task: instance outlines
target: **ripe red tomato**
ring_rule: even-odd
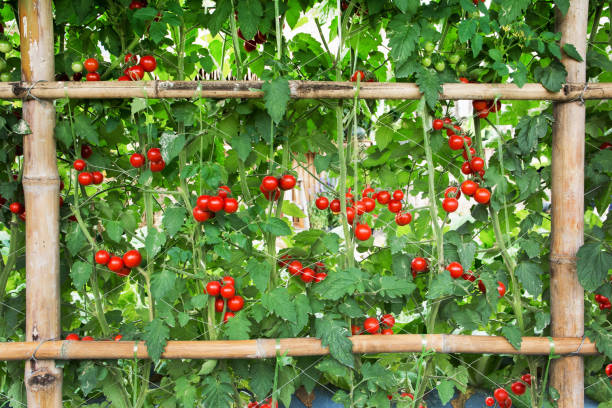
[[[356,325],[351,325],[351,334],[354,335],[359,335],[361,332],[361,327]]]
[[[463,138],[461,136],[455,135],[451,135],[449,139],[448,140],[448,144],[451,150],[459,150],[463,148],[464,146]]]
[[[107,264],[107,266],[111,271],[116,272],[120,271],[124,266],[124,264],[122,258],[118,256],[112,256],[109,260]]]
[[[390,212],[394,213],[398,213],[401,211],[402,207],[402,202],[398,200],[391,200],[388,204],[388,208]]]
[[[505,404],[503,408],[511,408],[512,404],[512,402],[511,398],[509,398],[505,400]]]
[[[411,221],[412,220],[412,216],[409,212],[403,213],[399,212],[401,213],[397,213],[395,217],[395,221],[397,225],[402,226],[408,225]]]
[[[375,190],[374,189],[370,187],[366,187],[362,192],[362,196],[363,198],[368,197],[373,197]]]
[[[262,181],[261,184],[262,188],[266,191],[271,192],[275,190],[278,186],[278,181],[275,177],[271,176],[265,176]]]
[[[500,298],[504,296],[506,292],[506,287],[503,282],[499,281],[498,282],[498,286],[497,288],[499,295]]]
[[[154,161],[150,162],[150,168],[152,172],[160,172],[165,168],[166,164],[164,160],[160,160],[158,161]]]
[[[217,281],[211,281],[206,284],[206,293],[210,296],[218,296],[220,292],[221,286],[221,284]]]
[[[223,208],[226,213],[234,213],[237,211],[238,207],[238,201],[234,198],[226,198],[224,202]]]
[[[10,204],[9,208],[10,212],[14,213],[15,214],[21,214],[24,210],[23,206],[21,203],[17,202],[14,202]]]
[[[145,161],[145,156],[139,153],[135,153],[130,156],[130,164],[135,168],[139,168],[143,166]]]
[[[374,210],[376,206],[376,201],[372,198],[368,197],[364,197],[362,201],[365,206],[365,210],[366,212],[370,212]]]
[[[89,58],[84,61],[83,65],[86,70],[91,73],[97,71],[99,67],[99,64],[96,58]]]
[[[355,228],[355,235],[358,240],[363,241],[368,240],[370,237],[372,232],[370,227],[366,224],[357,224]]]
[[[227,186],[224,185],[219,187],[217,195],[223,199],[227,198],[230,193],[231,195],[231,189]]]
[[[453,122],[451,118],[447,117],[443,119],[444,124],[452,124]]]
[[[509,397],[508,392],[502,388],[497,388],[494,392],[494,397],[500,405]]]
[[[402,397],[407,397],[411,399],[415,399],[414,398],[413,394],[407,392],[403,392],[399,395]]]
[[[383,329],[381,332],[382,335],[393,335],[394,333],[392,329],[390,328],[385,328],[387,329]]]
[[[335,213],[339,213],[340,211],[341,205],[339,199],[335,199],[331,201],[329,205],[330,210]],[[325,197],[321,197],[319,198],[324,198],[327,200]]]
[[[129,251],[124,254],[123,259],[124,264],[126,267],[133,268],[137,267],[141,264],[142,258],[141,253],[140,255],[139,251],[134,249]]]
[[[235,314],[233,312],[229,312],[229,311],[224,314],[223,321],[225,323],[231,318],[235,317]]]
[[[315,270],[318,272],[322,272],[326,271],[326,268],[324,263],[322,262],[316,262],[315,265]]]
[[[224,299],[219,297],[215,299],[215,311],[220,313],[221,312],[222,312],[225,306],[225,304]]]
[[[528,374],[523,374],[521,378],[522,380],[523,381],[530,386],[531,384],[532,379],[531,378],[531,374],[527,373]],[[612,364],[610,364],[610,369],[612,375]]]
[[[607,365],[605,369],[606,376],[611,377],[612,377],[612,363],[611,363]]]
[[[347,222],[352,225],[354,221],[355,215],[355,210],[353,207],[349,207],[346,209],[347,217]]]
[[[446,269],[450,272],[450,274],[453,279],[457,279],[463,275],[463,268],[461,264],[457,262],[451,262],[447,267]]]
[[[116,341],[122,341],[120,340],[124,337],[120,334],[116,334],[118,335],[114,336],[113,340]]]
[[[314,280],[315,276],[315,271],[308,267],[303,269],[301,274],[300,277],[303,282],[308,283]]]
[[[264,44],[267,40],[267,36],[259,31],[258,31],[255,36],[254,39],[257,44]]]
[[[82,171],[84,170],[86,166],[86,162],[85,161],[81,159],[76,159],[73,164],[73,168],[78,171]]]
[[[467,78],[463,77],[459,77],[459,81],[463,83],[468,83],[470,82]]]
[[[243,307],[245,302],[242,296],[236,295],[229,299],[227,302],[228,309],[233,312],[235,312],[240,311]]]
[[[478,286],[479,290],[483,293],[486,293],[486,287],[482,281],[480,279],[478,282]]]
[[[145,6],[145,4],[139,0],[133,0],[130,4],[129,6],[130,10],[134,10],[144,8]]]
[[[469,148],[470,157],[474,158],[474,157],[476,153],[475,149],[472,147]],[[464,160],[468,160],[468,155],[467,150],[464,149],[462,153],[462,158],[463,156]]]
[[[441,130],[444,126],[444,122],[440,119],[434,119],[432,125],[433,129],[436,130]]]
[[[100,81],[101,77],[100,77],[99,73],[95,72],[90,72],[86,74],[86,81]]]
[[[522,382],[516,381],[517,382],[513,382],[511,386],[511,389],[514,394],[519,395],[519,396],[524,394],[526,390],[526,386]]]
[[[468,161],[464,162],[461,168],[461,172],[466,175],[468,175],[472,173],[473,172],[469,163],[470,162],[466,162]]]
[[[500,111],[502,105],[500,100],[496,100],[498,101],[488,101],[488,111],[494,113]]]
[[[235,279],[233,277],[229,276],[224,276],[222,279],[222,283],[225,284],[229,284],[235,286]]]
[[[197,200],[197,207],[198,207],[203,210],[208,210],[208,203],[211,196],[207,195],[200,195]]]
[[[457,125],[453,125],[453,128],[451,129],[447,129],[446,132],[447,136],[451,137],[452,136],[456,136],[458,132],[460,135],[462,132],[462,131],[461,127]]]
[[[95,261],[96,263],[101,265],[105,265],[109,262],[110,258],[110,254],[105,250],[100,250],[96,252],[95,257]]]
[[[411,264],[411,268],[413,271],[420,272],[425,271],[427,268],[427,260],[424,258],[420,257],[416,257],[412,260]]]
[[[83,144],[82,146],[81,144],[81,157],[85,159],[87,159],[92,156],[93,151],[91,147],[87,144]]]
[[[208,200],[208,210],[212,211],[213,212],[218,212],[222,210],[224,206],[224,200],[217,196],[211,196]]]
[[[85,172],[83,172],[78,175],[78,181],[80,185],[86,186],[92,184],[93,180],[93,177],[91,173]]]
[[[451,213],[457,210],[459,204],[458,203],[458,199],[450,197],[452,198],[444,198],[442,204],[443,209],[448,213]]]
[[[314,279],[316,283],[318,283],[322,281],[327,277],[327,273],[323,272],[319,272],[315,274]]]
[[[356,210],[358,215],[363,215],[366,211],[366,206],[364,202],[362,201],[357,201],[355,205]]]
[[[493,397],[488,397],[485,399],[485,403],[487,405],[485,406],[492,407],[495,405],[495,401]]]
[[[145,74],[145,71],[141,65],[136,65],[129,67],[127,70],[127,76],[133,81],[142,80]]]
[[[256,42],[252,40],[249,40],[244,42],[243,46],[246,52],[249,53],[255,50],[257,46],[257,44]]]
[[[220,288],[220,294],[223,298],[227,299],[232,298],[235,294],[235,289],[234,285],[228,284],[225,285]]]
[[[401,201],[404,197],[404,193],[400,190],[395,190],[393,193],[393,199]]]
[[[137,56],[130,53],[127,53],[124,58],[124,62],[132,64],[137,62]]]
[[[479,186],[478,183],[477,183],[472,180],[465,180],[461,185],[461,191],[465,194],[469,196],[471,196],[475,193]]]
[[[354,72],[354,73],[351,77],[351,82],[364,81],[365,79],[365,75],[363,71],[359,70],[358,70]]]
[[[370,317],[365,319],[364,324],[364,330],[371,334],[375,334],[379,331],[380,327],[379,323],[377,319],[373,317]]]
[[[301,262],[297,261],[294,261],[290,262],[287,269],[289,273],[293,276],[299,275],[301,273],[303,266]]]
[[[95,171],[91,173],[93,181],[93,184],[99,185],[100,184],[103,182],[104,177],[102,173],[98,171]]]
[[[153,56],[149,55],[147,55],[140,58],[140,65],[145,72],[151,72],[155,70],[157,65],[156,60]]]
[[[599,147],[600,150],[604,150],[607,149],[612,148],[612,143],[607,142],[603,142]]]
[[[382,316],[381,320],[381,324],[382,324],[390,328],[394,326],[395,324],[395,319],[393,315],[389,314],[386,314]]]
[[[474,196],[475,202],[476,201],[481,204],[485,204],[489,203],[491,195],[490,191],[488,189],[484,188],[478,188],[475,192],[473,198]]]
[[[280,189],[284,191],[289,190],[294,188],[296,184],[296,178],[292,175],[287,174],[282,176],[279,180],[279,185]]]
[[[463,273],[462,276],[463,279],[468,281],[473,282],[476,280],[476,277],[470,269],[467,273]]]
[[[377,195],[377,199],[379,204],[383,205],[389,203],[390,199],[391,201],[391,196],[389,192],[385,191],[380,191]]]
[[[211,213],[205,210],[203,210],[199,207],[197,206],[193,208],[192,213],[194,219],[198,222],[204,222],[211,218]]]
[[[479,157],[473,157],[470,163],[472,170],[478,172],[484,169],[484,167],[485,163],[483,159]]]
[[[489,110],[489,105],[487,101],[483,100],[474,100],[472,103],[474,111],[477,113],[480,118],[485,118],[488,116]]]
[[[461,191],[455,186],[450,186],[445,190],[444,197],[447,198],[452,197],[450,198],[455,198],[459,199],[461,195]]]
[[[72,341],[79,341],[80,339],[80,338],[77,334],[73,333],[71,333],[66,336],[65,340]]]
[[[25,222],[26,220],[26,212],[24,211],[18,215],[21,220]],[[602,304],[601,304],[600,306],[606,306]],[[603,311],[603,308],[599,308],[602,309]]]
[[[130,79],[127,75],[123,75],[119,77],[118,76],[117,81],[130,81]]]
[[[161,160],[162,160],[162,155],[160,149],[156,147],[152,147],[154,148],[150,148],[147,152],[147,157],[149,161],[154,162]]]

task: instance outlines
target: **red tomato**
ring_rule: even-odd
[[[365,75],[363,71],[359,70],[357,71],[355,71],[353,75],[351,77],[351,82],[364,81],[365,79]]]
[[[203,210],[208,210],[208,203],[211,196],[207,195],[202,195],[198,197],[196,206]]]
[[[279,185],[280,189],[284,191],[289,190],[294,188],[296,184],[296,178],[292,175],[283,175],[279,180]]]
[[[99,73],[95,72],[90,72],[86,74],[86,81],[100,81],[101,77],[100,77]]]
[[[123,75],[119,77],[116,79],[119,81],[130,81],[130,79],[127,75]]]
[[[472,103],[474,111],[477,113],[480,118],[485,118],[488,116],[489,110],[489,105],[487,101],[483,100],[474,100]]]
[[[393,315],[389,314],[386,314],[382,316],[381,320],[381,324],[382,324],[390,328],[394,326],[395,324],[395,319]]]
[[[281,256],[278,263],[280,267],[284,267],[287,266],[292,259],[292,258],[289,254],[285,254]]]
[[[484,167],[485,163],[483,159],[479,157],[473,157],[470,163],[472,170],[478,172],[484,169]]]
[[[118,335],[114,336],[113,340],[115,341],[119,341],[124,337],[120,334],[116,334]]]
[[[91,147],[87,144],[83,144],[82,146],[81,144],[81,157],[85,159],[87,159],[92,156],[93,151]]]
[[[335,213],[339,213],[341,209],[341,204],[339,199],[335,199],[333,200],[332,200],[329,206],[330,210]]]
[[[469,150],[470,157],[474,158],[476,152],[474,148],[470,147]],[[462,153],[462,158],[463,156],[464,160],[468,160],[468,154],[467,150],[464,149]]]
[[[147,157],[149,161],[154,162],[162,160],[162,155],[160,149],[156,147],[152,147],[154,148],[150,148],[147,152]]]
[[[322,272],[326,271],[326,268],[324,263],[322,262],[316,262],[315,265],[315,270],[318,272]]]
[[[492,407],[495,405],[495,401],[493,397],[488,397],[485,399],[485,403],[487,405],[485,406]]]
[[[224,310],[225,304],[224,299],[219,297],[215,299],[215,311],[220,313],[221,312]]]
[[[459,81],[463,83],[468,83],[470,82],[467,78],[463,77],[459,77]]]
[[[130,4],[129,6],[130,10],[134,10],[144,8],[145,6],[146,5],[142,2],[138,0],[133,0]]]
[[[380,327],[379,323],[377,319],[373,317],[370,317],[364,320],[364,330],[371,334],[375,334],[379,331]]]
[[[78,181],[80,185],[86,186],[92,184],[93,180],[93,177],[91,173],[85,172],[83,172],[78,175]]]
[[[18,202],[13,202],[15,203],[11,203],[9,207],[10,212],[14,213],[15,214],[19,214],[23,213],[24,209],[23,205],[22,204]]]
[[[134,249],[129,251],[124,254],[123,259],[124,265],[129,268],[133,268],[137,267],[141,264],[142,258],[141,253],[140,255],[139,251]]]
[[[158,161],[154,161],[150,162],[150,168],[152,172],[160,172],[165,168],[166,164],[164,160],[160,160]]]
[[[401,201],[404,197],[404,193],[400,190],[397,190],[393,192],[393,199]]]
[[[475,193],[479,186],[477,183],[471,180],[465,180],[461,185],[461,191],[465,194],[469,196],[471,196]]]
[[[393,335],[394,333],[392,329],[390,328],[385,328],[387,329],[383,329],[381,332],[382,335]]]
[[[497,388],[494,392],[494,397],[500,405],[509,397],[508,392],[502,388]]]
[[[420,272],[425,271],[427,268],[427,260],[424,258],[420,257],[416,257],[412,260],[411,264],[411,268],[413,271]]]
[[[301,274],[300,277],[303,282],[308,283],[314,280],[315,276],[315,271],[308,267],[303,269]]]
[[[220,288],[220,294],[223,298],[227,299],[232,298],[235,294],[235,289],[234,285],[228,284],[225,285]]]
[[[234,213],[237,211],[238,207],[238,201],[234,198],[226,198],[224,202],[223,208],[226,213]]]
[[[352,225],[354,221],[355,215],[355,209],[352,207],[348,207],[346,210],[347,218],[347,222]]]
[[[478,203],[483,204],[488,204],[490,200],[491,194],[489,190],[485,188],[478,188],[475,192],[473,197]]]
[[[446,132],[447,136],[451,137],[451,136],[455,135],[456,137],[457,133],[462,133],[462,131],[461,127],[457,125],[453,125],[453,129],[447,129]]]
[[[100,184],[103,182],[104,177],[102,173],[98,171],[95,171],[91,173],[93,181],[93,184],[99,185]]]
[[[500,298],[504,296],[506,292],[506,286],[500,281],[498,281],[498,286],[497,288],[499,295]]]
[[[155,70],[157,65],[156,60],[153,56],[149,55],[147,55],[140,58],[140,65],[145,72],[151,72]]]
[[[127,76],[133,81],[135,81],[143,79],[145,72],[145,71],[141,65],[136,65],[129,67],[127,70]]]
[[[444,126],[444,122],[440,119],[434,119],[432,125],[433,129],[436,130],[441,130]]]
[[[301,262],[297,261],[294,261],[290,262],[287,269],[290,274],[294,276],[298,275],[301,273],[303,266]]]
[[[319,272],[315,274],[314,279],[316,283],[318,283],[322,281],[327,277],[327,273],[323,272]]]
[[[244,42],[243,46],[246,52],[249,53],[255,50],[257,46],[257,44],[256,42],[252,40],[249,40]]]
[[[444,197],[447,198],[455,198],[459,199],[461,195],[461,191],[455,186],[450,186],[445,190]]]
[[[229,312],[229,311],[224,314],[223,321],[225,323],[231,318],[235,317],[235,314],[233,312]]]
[[[78,171],[82,171],[84,170],[86,166],[86,162],[85,161],[81,159],[76,159],[73,164],[73,168]]]
[[[130,53],[127,53],[124,58],[124,62],[132,64],[137,62],[137,56]]]
[[[444,124],[452,124],[453,122],[451,118],[447,117],[443,119]]]
[[[479,290],[483,293],[486,293],[486,288],[484,284],[480,279],[478,282],[478,286]]]
[[[83,66],[87,71],[91,73],[96,71],[99,67],[99,65],[98,61],[94,58],[89,58],[84,61]]]
[[[516,381],[517,382],[513,382],[511,386],[511,389],[514,394],[519,395],[519,396],[524,394],[526,390],[526,386],[522,382]]]
[[[95,257],[95,261],[96,263],[101,265],[105,265],[109,262],[110,258],[110,254],[106,251],[104,250],[100,250],[96,252]]]
[[[455,198],[450,197],[452,198],[444,198],[442,204],[443,209],[448,213],[451,213],[457,210],[458,206],[458,200]]]
[[[213,212],[217,212],[221,211],[224,207],[224,200],[221,198],[217,196],[212,196],[208,199],[208,203],[207,206],[208,210]]]
[[[363,241],[368,240],[370,237],[372,232],[370,227],[366,224],[357,224],[355,228],[355,235],[358,240]]]
[[[145,156],[139,153],[135,153],[131,155],[130,160],[130,164],[135,168],[139,168],[143,166],[145,161]]]
[[[398,200],[391,200],[388,204],[388,208],[390,212],[394,213],[398,213],[401,211],[402,207],[402,202]]]
[[[235,312],[239,311],[243,308],[244,304],[244,300],[241,296],[237,295],[231,298],[227,301],[228,309],[233,312]]]
[[[235,279],[233,277],[229,276],[224,276],[222,279],[222,283],[225,284],[229,284],[235,286]]]
[[[223,199],[227,198],[230,193],[231,195],[231,190],[228,186],[222,185],[224,186],[220,186],[218,190],[217,196],[221,197]]]
[[[612,377],[612,363],[611,363],[607,365],[605,369],[605,372],[608,377]]]
[[[124,266],[124,264],[122,258],[118,256],[112,256],[109,260],[107,264],[107,266],[111,271],[116,272],[120,271]]]
[[[448,140],[448,144],[451,150],[459,150],[463,148],[464,146],[463,138],[460,136],[452,134]]]
[[[220,294],[221,284],[217,281],[211,281],[206,284],[206,293],[210,296],[217,296]]]
[[[531,378],[531,374],[527,373],[527,374],[522,375],[521,379],[527,384],[530,386],[531,384],[532,379]],[[611,363],[610,367],[611,375],[612,373],[612,365]]]
[[[457,262],[451,262],[447,267],[446,269],[450,272],[451,278],[456,279],[462,276],[463,272],[463,268],[461,264]]]
[[[122,269],[116,272],[115,271],[116,275],[123,277],[128,276],[129,276],[131,272],[131,269],[126,267],[123,267]]]
[[[80,339],[80,338],[77,334],[73,333],[71,333],[67,335],[65,340],[72,341],[79,341]]]
[[[391,201],[391,196],[389,192],[385,191],[380,191],[377,195],[377,199],[379,204],[383,205],[389,203],[390,199]]]
[[[374,210],[376,206],[376,201],[372,198],[368,197],[364,197],[362,201],[364,203],[366,212],[370,212]]]
[[[267,36],[259,31],[258,31],[255,36],[254,39],[257,44],[264,44],[267,40]]]
[[[91,336],[85,336],[80,340],[83,341],[92,341],[95,339]]]
[[[462,276],[463,279],[468,281],[473,282],[476,280],[476,277],[470,269],[467,273],[463,273]]]
[[[374,189],[370,187],[366,187],[363,191],[362,193],[362,197],[364,198],[367,197],[372,197],[372,196],[375,192],[375,190]]]
[[[356,325],[351,325],[351,334],[354,335],[359,335],[361,332],[361,327]]]
[[[263,190],[270,192],[275,191],[278,186],[278,181],[275,177],[269,176],[265,176],[262,181],[261,184]]]
[[[600,150],[604,150],[607,149],[612,148],[612,143],[607,142],[603,142],[599,147]]]
[[[408,225],[411,221],[412,220],[412,216],[409,212],[403,213],[399,212],[401,213],[397,213],[395,217],[395,221],[397,225],[402,226]]]
[[[366,206],[364,202],[362,201],[357,201],[355,205],[356,210],[358,215],[363,215],[366,211]]]
[[[500,111],[502,105],[500,100],[496,100],[498,101],[489,101],[488,106],[488,108],[489,112],[493,112],[494,113]]]
[[[26,220],[26,212],[24,211],[18,215],[21,220],[25,222]],[[600,306],[606,306],[602,304],[601,304]]]
[[[211,218],[211,213],[205,210],[203,210],[199,207],[197,206],[193,208],[192,213],[194,219],[198,222],[204,222]]]
[[[461,168],[461,172],[466,175],[468,175],[472,173],[473,172],[469,163],[470,162],[466,162],[468,161],[464,162]]]

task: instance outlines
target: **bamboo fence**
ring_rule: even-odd
[[[53,82],[54,62],[52,7],[51,0],[19,0],[19,9],[23,82],[0,83],[0,99],[24,99],[24,116],[33,133],[24,137],[24,186],[26,213],[39,214],[36,221],[26,223],[26,342],[3,343],[0,347],[0,360],[24,360],[28,407],[58,408],[62,406],[62,371],[55,366],[55,359],[98,359],[147,358],[146,346],[141,342],[90,342],[46,341],[60,335],[58,177],[53,133],[55,118],[53,99],[122,98],[261,98],[261,81],[182,81],[104,82]],[[512,84],[444,84],[440,97],[447,100],[470,99],[545,100],[556,101],[553,135],[552,182],[551,291],[552,338],[523,337],[521,349],[517,350],[502,337],[432,334],[424,335],[352,336],[353,353],[384,353],[417,352],[427,349],[442,353],[468,353],[544,355],[554,352],[565,356],[554,361],[551,383],[560,393],[558,408],[583,408],[584,374],[582,355],[597,354],[596,346],[584,337],[583,292],[576,275],[576,253],[583,241],[583,207],[585,111],[583,101],[589,99],[609,99],[612,95],[612,83],[586,83],[586,64],[564,57],[563,61],[568,72],[567,83],[559,92],[549,92],[539,84],[526,84],[521,88]],[[162,358],[269,358],[283,352],[293,356],[328,354],[327,348],[313,338],[193,342],[169,341]],[[421,95],[415,83],[366,83],[290,81],[291,98],[335,99],[359,97],[365,99],[419,99]],[[574,0],[566,16],[556,15],[557,28],[562,34],[562,43],[571,42],[582,56],[586,54],[586,27],[588,19],[588,0]]]

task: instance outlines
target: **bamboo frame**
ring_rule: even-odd
[[[452,353],[534,355],[563,354],[594,355],[598,354],[595,344],[586,339],[574,338],[523,337],[520,351],[516,350],[504,337],[436,334],[421,335],[417,334],[399,334],[390,336],[377,336],[363,335],[349,337],[353,343],[353,352],[360,354],[420,352],[425,349],[441,353]],[[321,341],[316,338],[286,338],[282,339],[265,339],[213,341],[169,341],[161,358],[168,359],[243,359],[274,358],[277,354],[293,356],[313,356],[330,354],[328,348],[321,345]],[[145,342],[123,341],[49,341],[47,342],[24,342],[4,343],[0,351],[0,360],[25,360],[34,357],[38,360],[51,359],[145,359],[149,358]]]
[[[144,97],[153,98],[261,98],[264,94],[260,91],[263,81],[142,81],[136,82],[120,81],[102,81],[100,82],[20,82],[0,83],[0,99],[16,99],[33,97],[41,99],[99,99]],[[541,84],[529,83],[520,88],[514,84],[478,84],[450,83],[444,84],[440,99],[447,100],[474,99],[536,100],[566,101],[596,99],[608,99],[612,97],[612,83],[590,83],[585,85],[584,81],[564,85],[561,91],[553,93],[546,90]],[[353,99],[357,90],[357,83],[347,82],[298,81],[290,81],[291,98],[308,99]],[[359,84],[359,97],[363,99],[386,99],[417,100],[422,96],[417,85],[413,83],[366,83]]]

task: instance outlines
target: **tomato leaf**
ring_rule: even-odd
[[[252,258],[247,262],[246,269],[249,275],[255,286],[260,292],[264,293],[267,289],[270,278],[271,267],[270,263],[266,262],[260,262],[253,258]]]
[[[207,376],[204,382],[204,386],[201,393],[201,397],[206,407],[231,407],[233,400],[232,396],[234,392],[234,389],[230,382],[229,376],[225,373],[221,373],[226,375],[214,376]]]
[[[443,405],[447,404],[453,397],[455,393],[455,387],[453,382],[449,380],[442,380],[437,386],[436,388],[438,392],[439,397]]]
[[[584,244],[579,250],[577,254],[577,267],[578,279],[586,291],[593,291],[602,285],[608,274],[608,272],[612,267],[612,254],[606,251],[602,243],[598,242]]]
[[[410,57],[419,41],[420,31],[420,26],[417,24],[411,24],[409,16],[398,14],[396,14],[389,23],[388,27],[391,31],[389,38],[389,46],[391,49],[390,56],[398,63],[402,63]]]
[[[415,14],[415,13],[419,6],[419,1],[417,0],[393,0],[393,2],[402,12],[403,13],[411,15]],[[379,2],[375,2],[379,4],[381,3]],[[369,4],[368,7],[369,9]]]
[[[230,318],[224,325],[224,332],[227,336],[229,340],[244,340],[249,339],[250,334],[251,324],[250,320],[248,319],[246,311],[236,313],[234,317]]]
[[[460,22],[458,29],[458,37],[461,42],[464,43],[473,38],[476,32],[478,25],[477,21],[474,19],[465,19]]]
[[[285,215],[298,218],[306,218],[306,216],[302,210],[294,203],[290,201],[286,200],[284,200],[282,204],[282,211]]]
[[[84,115],[77,115],[74,120],[74,132],[81,138],[94,145],[98,145],[99,141],[98,133],[96,129],[92,124],[88,116]]]
[[[154,273],[151,279],[151,290],[155,298],[163,298],[167,294],[173,290],[176,282],[176,274],[167,270],[162,271],[157,273]]]
[[[534,263],[530,262],[520,262],[516,268],[515,273],[519,281],[527,292],[535,298],[536,298],[542,293],[542,289],[543,285],[540,276],[542,273],[540,266]]]
[[[57,122],[55,129],[55,135],[57,139],[61,142],[67,147],[71,147],[73,143],[73,136],[71,131],[69,122],[65,121]]]
[[[126,396],[123,389],[119,384],[114,381],[105,381],[103,387],[103,394],[109,401],[113,407],[126,408],[132,405],[126,400]]]
[[[535,116],[523,116],[519,121],[516,128],[517,134],[517,144],[521,151],[526,154],[535,150],[540,139],[544,138],[548,132],[550,123],[553,119],[547,113]]]
[[[563,46],[563,50],[565,54],[577,61],[583,62],[583,59],[573,44],[569,43],[565,43]]]
[[[331,356],[341,363],[349,367],[354,367],[354,357],[352,353],[352,343],[348,337],[349,332],[343,321],[338,319],[340,316],[333,314],[328,314],[315,320],[315,328],[316,336],[320,338],[323,346],[329,347]]]
[[[164,132],[160,139],[161,152],[163,158],[166,163],[170,163],[173,159],[177,157],[179,153],[183,150],[186,142],[184,134],[179,134],[167,132]]]
[[[276,78],[271,81],[267,81],[262,85],[262,89],[264,92],[264,101],[267,112],[275,123],[279,123],[282,119],[286,111],[291,94],[288,80],[284,78]]]
[[[274,368],[262,361],[256,361],[251,367],[249,385],[257,397],[258,400],[262,400],[268,395],[274,384]]]
[[[522,335],[520,329],[516,327],[512,326],[505,325],[502,329],[502,334],[512,345],[515,349],[520,350],[522,341]]]
[[[168,236],[174,236],[181,228],[185,220],[186,213],[184,207],[168,207],[165,211],[162,223],[166,232]]]
[[[296,309],[287,289],[283,287],[279,287],[268,293],[264,293],[262,296],[262,305],[270,312],[288,321],[295,323],[297,318],[296,313]]]
[[[403,279],[399,279],[391,276],[382,276],[380,279],[380,291],[383,296],[390,298],[395,298],[404,296],[408,296],[416,289],[416,285],[407,280]]]
[[[154,258],[157,255],[164,245],[166,241],[166,237],[165,233],[154,228],[152,228],[148,233],[145,239],[145,248],[150,259]]]
[[[240,0],[237,5],[238,17],[238,22],[243,36],[247,39],[252,39],[257,32],[257,29],[263,15],[263,9],[259,0]]]
[[[158,362],[165,348],[169,335],[169,327],[159,318],[155,318],[146,325],[144,331],[143,338],[146,342],[148,353],[152,360],[156,363]]]
[[[231,2],[222,1],[215,5],[214,11],[208,21],[208,27],[210,31],[211,36],[216,36],[230,16],[232,8]]]
[[[394,381],[393,373],[385,367],[383,367],[378,361],[371,363],[372,362],[367,362],[362,365],[360,371],[362,375],[362,381],[366,381],[370,389],[375,389],[376,387],[385,388],[389,386]]]
[[[250,154],[252,150],[251,141],[249,135],[245,133],[240,133],[239,135],[231,139],[231,146],[236,152],[241,161],[245,161]]]
[[[439,96],[439,95],[442,90],[442,84],[438,76],[434,71],[422,67],[417,71],[416,78],[416,82],[418,85],[420,90],[423,94],[428,105],[431,109],[435,109]]]
[[[81,290],[85,285],[89,279],[93,271],[93,268],[91,264],[80,261],[74,262],[70,271],[70,275],[74,286],[77,290]]]
[[[103,223],[106,233],[111,240],[117,243],[121,241],[124,231],[121,223],[116,221],[105,220]]]
[[[69,252],[73,255],[75,255],[86,245],[87,241],[80,228],[76,222],[69,232],[66,237],[66,242]]]
[[[454,284],[452,278],[448,272],[444,272],[436,275],[433,279],[431,283],[430,287],[426,295],[427,299],[437,299],[450,294],[454,293]]]
[[[291,234],[291,229],[287,223],[287,222],[282,219],[274,217],[270,217],[261,224],[262,229],[266,232],[270,233],[276,236],[283,236]]]
[[[366,276],[360,269],[354,268],[347,268],[349,269],[339,270],[334,273],[329,275],[326,279],[319,283],[314,287],[313,291],[325,299],[336,300],[340,299],[343,295],[351,294],[357,291],[363,291],[365,290],[363,282]]]
[[[174,396],[180,400],[185,408],[193,408],[197,400],[197,390],[195,386],[189,381],[189,377],[185,376],[180,376],[182,377],[177,378],[174,387]]]
[[[552,61],[547,67],[539,66],[535,68],[534,73],[535,79],[541,83],[548,90],[552,92],[556,92],[560,91],[562,86],[565,82],[567,76],[567,72],[564,66],[560,62],[556,61]]]
[[[554,0],[555,5],[556,5],[563,15],[566,15],[569,9],[570,1],[571,0]]]

